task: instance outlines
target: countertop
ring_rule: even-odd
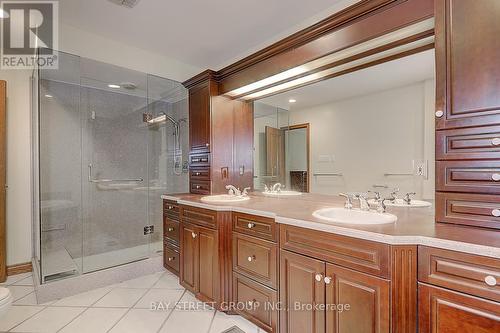
[[[440,223],[435,223],[434,216],[434,206],[423,208],[387,207],[387,212],[395,215],[399,218],[395,223],[376,225],[366,225],[336,224],[313,217],[313,212],[319,209],[333,207],[343,207],[345,200],[337,196],[305,193],[299,196],[289,197],[269,197],[257,192],[253,192],[248,195],[252,198],[244,202],[208,204],[201,201],[202,195],[188,194],[171,194],[161,195],[162,199],[174,200],[181,204],[221,211],[232,211],[274,218],[277,223],[291,225],[363,239],[395,245],[409,244],[418,245],[423,245],[498,258],[500,258],[500,231]]]

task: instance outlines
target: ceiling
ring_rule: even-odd
[[[259,102],[278,107],[290,110],[308,108],[314,106],[333,102],[341,100],[369,94],[394,88],[408,85],[429,79],[434,78],[435,69],[434,50],[426,51],[371,67],[317,83],[259,100]],[[295,99],[296,103],[289,103],[289,99]]]
[[[204,69],[208,68],[216,70],[314,23],[360,0],[316,0],[312,1],[294,0],[254,1],[230,0],[186,0],[182,1],[142,0],[132,9],[122,7],[105,0],[60,0],[60,18],[63,23],[123,43],[179,60],[184,63]]]

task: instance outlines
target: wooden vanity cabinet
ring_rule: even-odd
[[[190,183],[190,192],[197,194],[209,194],[226,192],[225,186],[230,184],[241,188],[253,186],[253,102],[235,100],[219,95],[218,89],[219,83],[215,72],[207,70],[184,82],[184,86],[189,89],[189,134],[190,146],[189,159],[190,171],[189,175]]]
[[[435,0],[436,97],[436,222],[500,229],[500,205],[497,199],[486,195],[491,194],[497,195],[500,191],[500,174],[498,170],[500,159],[500,101],[499,86],[500,68],[498,60],[500,56],[500,45],[497,40],[500,33],[500,7],[497,0],[466,1],[458,0]]]

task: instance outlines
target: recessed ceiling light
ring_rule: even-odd
[[[7,18],[9,17],[9,14],[2,9],[0,7],[0,19]]]
[[[114,89],[119,89],[121,86],[120,85],[112,84],[108,84],[108,87]]]
[[[48,98],[53,98],[53,96],[49,94],[46,94],[45,97]]]
[[[294,103],[297,101],[294,99],[289,99],[289,103]]]

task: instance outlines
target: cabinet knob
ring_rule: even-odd
[[[174,257],[169,257],[168,260],[170,262],[174,260],[176,258]]]
[[[194,174],[195,176],[199,176],[202,174],[199,172],[195,172]]]
[[[330,284],[332,279],[331,277],[325,277],[324,280],[325,284]]]
[[[201,189],[201,186],[200,185],[196,185],[196,189]]]
[[[254,299],[252,300],[247,302],[248,307],[253,307],[255,302],[257,301]]]
[[[494,146],[496,146],[500,145],[500,138],[494,138],[491,140],[491,144]]]
[[[167,230],[170,232],[174,231],[174,228],[173,227],[169,227]]]
[[[256,260],[256,256],[254,255],[250,256],[246,259],[250,262],[251,262],[255,260]]]
[[[168,208],[168,210],[172,210],[173,208],[174,207],[170,205],[166,208]]]
[[[497,285],[497,281],[495,277],[493,276],[489,275],[484,278],[485,283],[489,286],[495,286]]]
[[[500,217],[500,209],[493,209],[491,213],[492,215],[492,216],[496,217]]]
[[[253,223],[248,223],[247,226],[250,230],[251,229],[255,227],[255,224]]]
[[[193,239],[197,237],[197,234],[194,232],[192,232],[192,237]]]
[[[323,278],[323,275],[321,274],[316,274],[315,277],[316,281],[321,282]]]
[[[208,147],[211,145],[208,143],[206,143],[205,146]]]
[[[494,181],[500,181],[500,174],[498,173],[494,173],[493,175],[492,173],[491,179]]]
[[[441,118],[444,114],[445,113],[441,110],[437,110],[435,113],[435,115],[437,118]]]

